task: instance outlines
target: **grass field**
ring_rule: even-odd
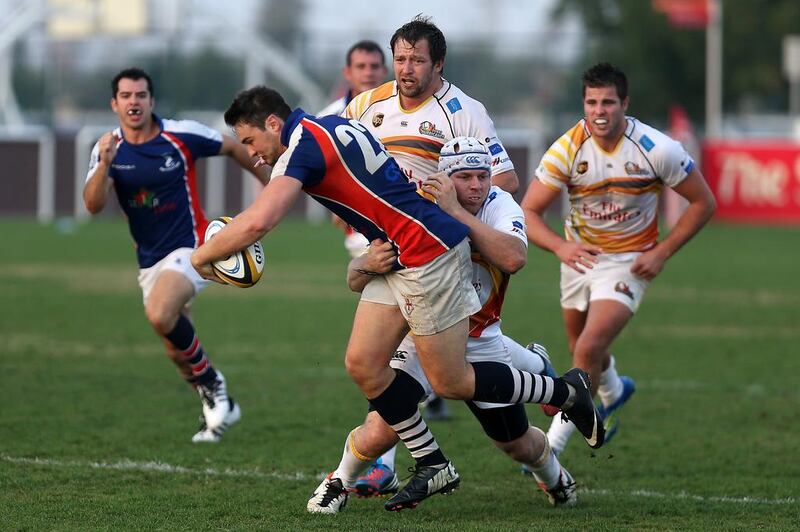
[[[0,249],[0,379],[0,530],[165,529],[318,530],[796,530],[800,519],[800,356],[800,230],[712,225],[675,257],[651,288],[641,310],[614,346],[620,370],[635,377],[639,390],[623,412],[620,433],[609,446],[593,452],[575,437],[561,458],[580,484],[578,507],[553,510],[531,480],[490,445],[464,406],[453,402],[454,421],[430,424],[462,475],[462,487],[453,496],[428,499],[415,512],[385,513],[381,501],[351,499],[344,513],[336,516],[307,515],[304,505],[322,475],[338,463],[345,434],[363,418],[365,403],[345,372],[342,360],[356,299],[344,285],[345,253],[336,229],[288,222],[264,241],[268,265],[263,280],[251,290],[212,286],[195,301],[194,316],[203,342],[243,408],[243,419],[217,446],[190,444],[200,410],[198,398],[179,380],[142,315],[133,251],[123,223],[99,220],[69,232],[21,221],[0,221],[4,241]],[[558,370],[569,368],[559,310],[556,258],[532,249],[527,267],[512,280],[503,329],[524,344],[534,338],[549,346]],[[399,467],[411,465],[406,452],[398,452]],[[546,422],[532,406],[532,419],[546,428]]]

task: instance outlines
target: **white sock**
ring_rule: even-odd
[[[522,346],[512,339],[504,335],[503,341],[511,357],[511,365],[515,368],[525,371],[532,374],[542,374],[544,370],[544,363],[539,355],[532,352]]]
[[[623,383],[618,374],[615,367],[615,360],[612,354],[610,358],[610,363],[607,369],[602,372],[600,376],[600,380],[598,388],[598,394],[603,405],[607,407],[612,404],[622,396],[624,388]]]
[[[535,427],[531,428],[542,434],[545,439],[545,446],[540,457],[532,463],[527,464],[537,482],[545,485],[548,489],[556,486],[560,482],[561,466],[558,460],[547,441],[543,431]]]
[[[393,471],[395,470],[396,445],[394,446],[379,457],[378,461],[389,468]]]
[[[332,477],[341,479],[344,487],[349,489],[354,487],[357,479],[368,467],[375,459],[372,457],[367,457],[359,453],[354,448],[353,439],[355,429],[348,434],[345,443],[342,458],[336,470],[333,472]]]
[[[564,449],[571,435],[576,429],[575,425],[571,422],[562,422],[562,412],[558,412],[552,419],[551,425],[547,433],[547,438],[550,446],[556,454],[560,454]]]

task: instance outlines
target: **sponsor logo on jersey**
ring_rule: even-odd
[[[521,221],[515,220],[513,221],[512,222],[512,226],[519,229],[524,230],[524,226]]]
[[[653,148],[655,144],[646,134],[641,137],[640,136],[639,142],[646,151],[650,152]]]
[[[486,202],[487,204],[494,200],[497,196],[497,192],[496,191],[492,191],[489,195]]]
[[[137,208],[155,208],[159,206],[159,200],[154,193],[142,187],[140,191],[131,198],[128,203],[130,207]]]
[[[377,128],[378,127],[382,125],[384,117],[384,113],[376,113],[372,118],[372,122],[373,126]]]
[[[633,162],[629,161],[625,163],[624,168],[627,174],[630,175],[645,176],[649,175],[649,171],[640,167],[639,165]]]
[[[431,136],[437,138],[444,139],[444,135],[442,131],[438,130],[433,122],[425,121],[420,124],[419,128],[419,132],[424,135]]]
[[[579,174],[583,174],[587,172],[589,167],[588,161],[580,161],[577,166],[577,171]]]
[[[460,110],[462,109],[460,103],[457,98],[452,99],[446,103],[447,108],[449,109],[451,113],[455,113]]]
[[[489,151],[491,155],[496,155],[504,150],[502,147],[499,143],[495,143],[488,146]]]
[[[625,282],[620,281],[615,284],[614,290],[627,296],[633,300],[634,298],[633,294],[629,286]]]
[[[166,172],[171,171],[179,167],[180,167],[180,161],[174,158],[170,155],[163,155],[165,161],[163,165],[158,169],[162,172]]]
[[[493,167],[509,161],[509,157],[504,158],[496,157],[492,159],[491,167],[492,166]]]
[[[133,170],[137,167],[133,164],[112,164],[112,168],[116,169],[117,170]]]
[[[406,127],[408,126],[408,122],[404,120],[400,122],[400,126],[402,127]]]

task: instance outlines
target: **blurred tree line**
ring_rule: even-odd
[[[583,23],[587,36],[585,53],[575,67],[574,78],[579,87],[580,72],[598,61],[610,61],[624,70],[629,78],[632,115],[658,123],[664,121],[670,104],[679,104],[685,107],[694,121],[699,122],[704,118],[705,72],[705,30],[682,29],[671,26],[665,15],[654,10],[651,1],[643,0],[558,0],[552,15],[555,23],[569,15],[577,15]],[[788,83],[782,75],[782,40],[785,34],[800,33],[800,3],[796,0],[720,0],[723,7],[723,103],[725,113],[754,112],[787,113],[788,101]]]
[[[698,125],[704,117],[705,55],[705,31],[672,28],[664,15],[654,10],[650,0],[557,0],[551,15],[551,26],[556,29],[568,17],[579,17],[585,32],[585,42],[575,64],[564,65],[549,57],[548,51],[560,46],[558,33],[539,44],[538,54],[495,55],[492,41],[472,38],[468,41],[449,36],[445,76],[486,105],[492,116],[521,117],[534,110],[554,115],[581,116],[580,74],[589,66],[600,60],[613,62],[626,71],[630,82],[631,114],[656,125],[664,125],[670,104],[682,104]],[[17,97],[25,110],[40,109],[45,117],[66,98],[76,109],[105,109],[110,96],[109,80],[120,68],[135,64],[148,70],[156,81],[157,111],[165,115],[189,109],[223,109],[244,83],[243,58],[220,51],[210,45],[189,51],[170,46],[167,52],[145,54],[109,68],[105,63],[88,72],[75,70],[61,59],[64,47],[57,49],[55,74],[17,62],[13,75]],[[724,0],[723,47],[724,108],[727,113],[744,111],[786,113],[789,87],[781,72],[781,42],[786,33],[800,33],[798,0]],[[261,4],[257,28],[302,60],[308,56],[302,26],[304,3],[273,0]],[[331,64],[326,71],[305,70],[323,87],[333,87],[342,64]],[[280,90],[287,89],[271,77],[266,80]],[[389,35],[380,45],[387,46]],[[68,95],[60,88],[69,86]]]

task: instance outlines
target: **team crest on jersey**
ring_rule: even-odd
[[[442,131],[438,130],[433,122],[427,121],[423,121],[419,127],[419,131],[421,134],[431,136],[437,138],[444,139],[444,135]]]
[[[174,158],[170,155],[163,155],[165,161],[163,165],[158,169],[162,172],[172,171],[180,166],[180,161]]]
[[[629,286],[625,282],[620,281],[615,284],[614,290],[627,296],[633,300],[634,298],[633,294]]]
[[[637,164],[633,162],[629,161],[625,163],[624,168],[628,175],[645,176],[649,175],[648,170],[642,168]]]
[[[579,174],[583,174],[587,172],[589,167],[588,161],[580,161],[577,166],[577,171]]]
[[[384,117],[384,113],[376,113],[372,118],[372,122],[373,126],[377,128],[378,127],[382,125]]]

